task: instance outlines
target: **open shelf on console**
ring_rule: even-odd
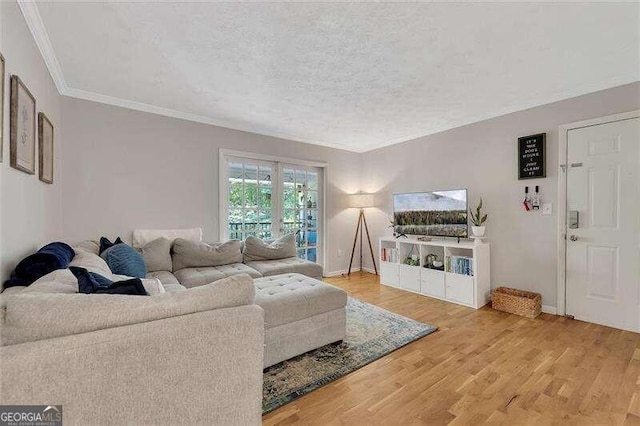
[[[458,241],[451,239],[425,241],[414,239],[397,239],[386,237],[380,239],[380,280],[382,284],[467,306],[479,308],[489,302],[490,294],[490,245],[486,243],[476,244],[472,241]],[[436,255],[435,261],[443,262],[442,270],[425,267],[428,255]],[[412,254],[417,254],[419,259],[419,266],[404,264],[405,260]],[[389,262],[383,255],[389,251],[396,255],[395,262]]]

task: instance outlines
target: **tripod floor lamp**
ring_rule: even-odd
[[[372,261],[376,275],[378,274],[374,253],[364,212],[365,208],[374,206],[374,194],[354,194],[350,196],[350,206],[356,208],[360,209],[354,238],[349,267],[347,275],[350,275],[352,267],[353,260],[359,233],[360,235],[360,268],[362,271],[363,245],[363,226],[367,238]]]

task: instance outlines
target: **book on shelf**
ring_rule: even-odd
[[[395,248],[382,248],[381,259],[382,261],[389,262],[397,262],[397,249]]]
[[[449,272],[463,275],[474,276],[473,267],[473,258],[466,257],[460,256],[446,256],[446,271]]]

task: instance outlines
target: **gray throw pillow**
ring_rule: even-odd
[[[252,236],[246,238],[243,252],[245,261],[268,260],[272,260],[288,258],[296,256],[296,243],[294,234],[288,234],[270,243],[264,241]]]
[[[239,240],[231,240],[221,244],[213,244],[199,243],[179,238],[173,242],[173,253],[172,257],[173,263],[173,270],[177,271],[184,268],[193,267],[210,267],[242,262],[241,243]]]
[[[158,238],[148,243],[138,250],[141,252],[148,272],[163,271],[172,271],[172,260],[170,252],[171,250],[171,241],[166,238]]]

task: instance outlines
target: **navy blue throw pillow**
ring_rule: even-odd
[[[88,271],[84,268],[76,267],[69,267],[71,271],[78,280],[78,288],[80,293],[89,294],[111,294],[134,295],[148,295],[140,279],[136,278],[122,281],[114,282],[98,274]]]
[[[109,267],[113,274],[126,275],[131,277],[142,278],[146,278],[147,270],[144,262],[144,258],[133,248],[127,244],[121,243],[122,244],[117,244],[105,250],[101,255]]]
[[[11,278],[4,283],[4,288],[15,286],[27,286],[47,274],[58,269],[65,269],[72,260],[75,255],[75,251],[68,244],[61,242],[53,242],[43,247],[35,253],[25,258],[19,262],[11,276]]]
[[[105,237],[101,237],[100,240],[99,254],[101,255],[104,251],[113,246],[119,244],[123,244],[123,242],[120,237],[117,237],[115,241],[113,243],[108,239]]]

